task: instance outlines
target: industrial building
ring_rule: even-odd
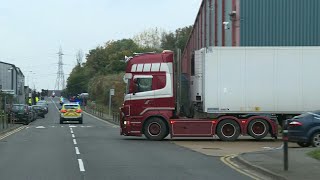
[[[9,63],[3,62],[0,61],[0,89],[2,94],[8,94],[13,95],[14,99],[14,103],[19,103],[24,104],[25,102],[25,86],[24,88],[25,83],[25,79],[24,75],[20,69],[14,65]]]
[[[182,73],[191,74],[191,67],[194,51],[205,47],[228,46],[320,46],[320,0],[202,0],[202,2],[186,47],[183,52],[182,59]]]

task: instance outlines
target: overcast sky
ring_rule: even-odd
[[[78,49],[82,49],[85,54],[90,50],[99,45],[103,45],[105,41],[132,37],[134,35],[148,28],[158,27],[170,31],[180,27],[193,24],[201,2],[203,0],[1,0],[0,9],[0,61],[12,63],[21,68],[26,78],[26,85],[35,83],[37,89],[45,88],[54,89],[57,70],[58,56],[57,54],[60,44],[65,54],[63,60],[66,65],[64,67],[65,79],[67,79],[68,75],[76,63],[75,54]]]

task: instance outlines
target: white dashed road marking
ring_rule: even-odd
[[[72,134],[72,138],[75,138],[75,136],[76,135]]]
[[[80,155],[78,154],[80,154],[79,149],[78,147],[75,147],[76,154]]]
[[[43,126],[38,126],[35,128],[42,129],[46,127]]]
[[[80,171],[83,172],[85,171],[82,159],[78,159],[79,167]]]
[[[76,146],[77,142],[76,139],[73,139],[73,142]]]

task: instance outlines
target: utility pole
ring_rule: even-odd
[[[65,82],[63,68],[63,63],[62,58],[64,54],[63,54],[61,46],[60,47],[59,52],[57,53],[59,58],[58,65],[57,80],[56,78],[55,90],[63,90],[65,87]]]

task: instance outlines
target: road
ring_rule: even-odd
[[[109,123],[104,122],[86,114],[84,116],[84,124],[65,124],[61,125],[58,123],[59,113],[54,104],[49,104],[49,112],[45,118],[34,121],[20,131],[15,133],[10,136],[0,140],[0,179],[29,180],[106,180],[123,180],[134,180],[139,179],[154,180],[159,179],[164,180],[193,180],[197,179],[201,180],[226,179],[248,179],[250,178],[237,172],[221,162],[219,157],[213,157],[204,155],[176,145],[168,140],[159,142],[149,141],[144,138],[125,137],[119,136],[119,128]]]

